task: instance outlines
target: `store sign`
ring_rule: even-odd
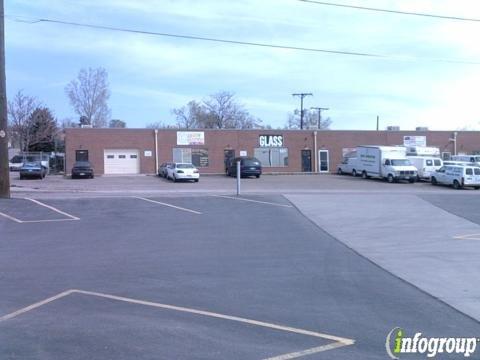
[[[404,146],[421,146],[425,147],[427,143],[426,142],[426,136],[404,136]]]
[[[260,135],[259,138],[259,143],[260,147],[283,147],[283,135]]]
[[[182,131],[177,131],[177,145],[204,145],[205,143],[204,136],[204,132]]]

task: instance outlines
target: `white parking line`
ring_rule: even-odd
[[[34,199],[29,198],[25,198],[25,199],[33,202],[39,205],[47,208],[58,213],[68,217],[73,220],[79,220],[81,219],[77,217],[60,210],[52,206],[46,204]]]
[[[480,240],[480,234],[478,233],[474,234],[471,234],[455,236],[454,239],[465,240]]]
[[[63,292],[51,297],[28,306],[1,317],[0,318],[0,322],[8,320],[32,310],[33,310],[49,303],[71,294],[75,291],[73,290],[70,290]]]
[[[169,207],[174,208],[178,210],[184,211],[200,215],[203,213],[197,211],[181,207],[166,203],[141,197],[136,197],[136,196],[132,198],[134,198],[157,204]]]
[[[212,195],[210,196],[217,197],[231,199],[257,203],[264,204],[272,205],[275,206],[291,208],[292,206],[290,205],[277,203],[262,201],[237,197],[222,195]]]
[[[64,297],[75,293],[134,304],[147,306],[188,313],[244,323],[251,325],[263,327],[271,329],[304,335],[334,341],[332,343],[304,350],[276,356],[265,359],[263,360],[287,360],[294,359],[305,356],[354,344],[354,340],[322,333],[270,323],[239,317],[200,310],[135,299],[119,296],[96,292],[73,289],[71,289],[13,312],[4,316],[0,317],[0,322],[8,320]]]
[[[23,223],[23,221],[18,219],[14,217],[1,212],[0,211],[0,216],[2,216],[8,219],[18,223]]]

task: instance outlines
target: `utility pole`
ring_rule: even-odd
[[[295,93],[291,95],[300,97],[301,103],[301,112],[300,114],[301,118],[300,125],[300,129],[303,129],[303,124],[304,124],[303,120],[304,114],[303,105],[303,101],[304,97],[309,96],[313,96],[313,94],[311,93]]]
[[[329,110],[329,108],[316,107],[312,107],[309,109],[313,110],[317,110],[318,112],[318,120],[317,129],[320,129],[321,127],[321,111],[324,110]]]
[[[0,198],[10,198],[10,187],[8,153],[7,121],[7,111],[6,88],[5,61],[5,44],[4,21],[4,1],[0,0]]]
[[[379,131],[379,117],[377,114],[377,117],[376,130]]]

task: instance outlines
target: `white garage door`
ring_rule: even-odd
[[[104,168],[105,174],[138,174],[140,170],[139,161],[139,151],[131,149],[110,149],[108,150],[104,150]]]

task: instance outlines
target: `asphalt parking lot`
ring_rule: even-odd
[[[44,196],[48,198],[57,197],[99,196],[147,194],[160,195],[187,194],[215,194],[236,193],[236,178],[219,175],[202,175],[199,183],[185,182],[174,183],[169,180],[151,175],[123,176],[98,176],[93,179],[74,180],[58,175],[51,175],[42,180],[20,180],[16,172],[11,172],[12,195],[18,197],[35,197]],[[453,189],[442,186],[434,186],[426,182],[420,182],[413,184],[405,183],[389,184],[384,181],[373,179],[365,180],[358,177],[322,174],[320,175],[264,175],[260,179],[252,178],[242,179],[241,186],[242,193],[255,194],[274,194],[327,192],[350,193],[354,192],[411,194],[440,193],[451,193]],[[476,191],[472,189],[465,189],[457,192],[472,195],[480,195],[480,191]]]
[[[47,193],[40,199],[23,197],[20,191],[13,200],[0,200],[0,359],[294,359],[386,359],[385,339],[388,332],[396,326],[411,334],[420,331],[427,336],[479,336],[480,323],[386,270],[370,259],[317,225],[282,195],[246,195],[241,198],[211,194],[195,196],[124,195],[115,197],[94,197],[60,198]],[[462,216],[479,207],[475,201],[463,208],[466,192],[426,194],[424,200],[437,207],[447,202],[443,208],[451,214]],[[395,184],[399,192],[410,185]],[[292,181],[274,177],[265,181]]]

